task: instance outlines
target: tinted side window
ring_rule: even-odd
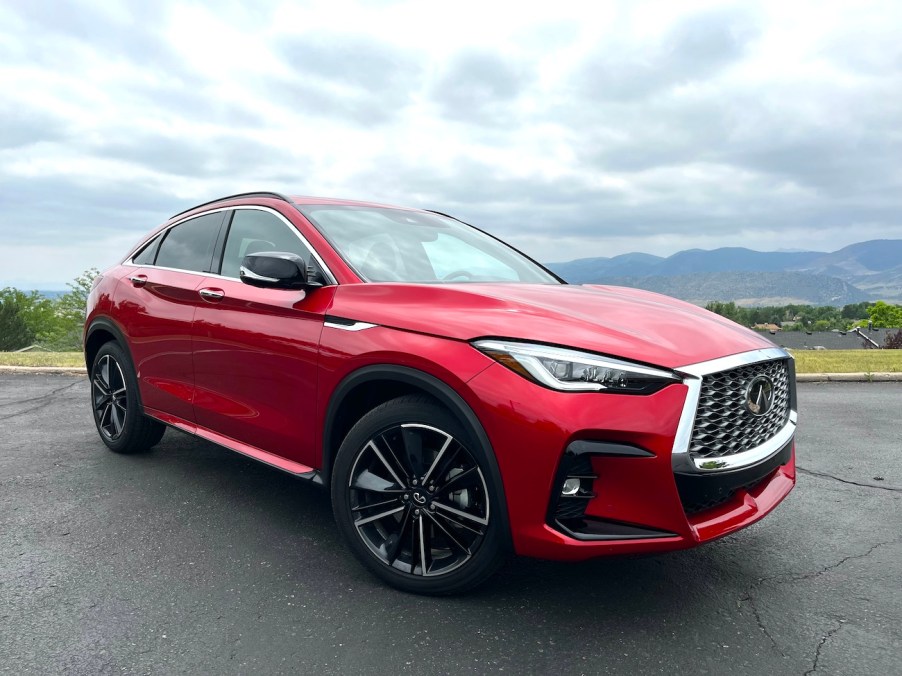
[[[163,236],[159,235],[154,238],[136,255],[132,259],[133,263],[137,265],[153,265],[161,238]]]
[[[249,254],[265,251],[274,251],[295,253],[309,262],[311,257],[308,249],[299,238],[294,229],[269,212],[247,209],[239,209],[234,212],[226,243],[220,274],[224,276],[238,278],[240,265],[243,257]]]
[[[208,270],[211,262],[214,244],[223,217],[223,213],[214,213],[192,219],[170,229],[160,245],[156,260],[158,266],[201,272]]]

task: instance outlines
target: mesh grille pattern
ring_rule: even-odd
[[[689,451],[694,457],[717,457],[733,455],[752,449],[772,438],[786,424],[789,413],[789,386],[785,359],[754,364],[703,376],[699,401]],[[774,383],[772,408],[763,416],[753,415],[746,406],[746,390],[752,378],[763,375],[770,378]]]
[[[730,500],[739,489],[750,491],[766,479],[767,477],[755,479],[745,484],[721,490],[715,493],[709,494],[693,502],[683,501],[684,509],[687,515],[690,515],[716,507]]]

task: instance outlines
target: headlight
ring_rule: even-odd
[[[534,344],[492,340],[481,340],[473,343],[476,348],[522,376],[549,388],[565,391],[601,391],[632,394],[651,394],[672,383],[681,382],[681,378],[672,372],[579,351]]]

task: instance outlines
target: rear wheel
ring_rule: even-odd
[[[118,453],[136,453],[146,451],[159,442],[165,431],[165,425],[144,415],[139,403],[137,381],[129,359],[121,347],[116,342],[108,342],[101,347],[95,357],[91,372],[91,395],[94,420],[101,438],[108,448]]]
[[[340,447],[332,474],[332,502],[336,519],[354,554],[380,578],[405,591],[427,594],[456,594],[478,585],[492,575],[503,560],[497,499],[490,489],[487,464],[482,450],[453,416],[429,398],[411,394],[388,402],[369,412],[355,424]]]

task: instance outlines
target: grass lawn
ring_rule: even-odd
[[[797,350],[792,353],[795,358],[797,373],[902,372],[902,350]],[[20,353],[0,352],[0,365],[21,366],[84,366],[82,352],[34,352]]]
[[[849,373],[902,372],[902,350],[875,350],[796,350],[792,352],[796,362],[797,373]]]
[[[84,367],[84,357],[82,352],[0,352],[0,365],[15,366],[44,366],[67,367]]]

